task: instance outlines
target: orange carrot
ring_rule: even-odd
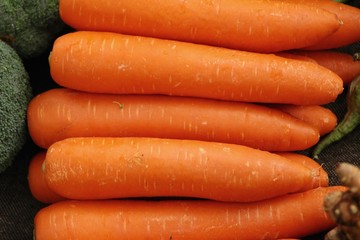
[[[329,69],[335,73],[340,76],[343,81],[344,85],[348,85],[356,76],[360,75],[360,61],[354,61],[352,55],[347,53],[342,52],[333,50],[306,51],[304,50],[302,51],[299,50],[290,52],[295,55],[299,55],[301,56],[308,57],[314,60],[319,64]]]
[[[305,105],[312,104],[324,104],[334,101],[343,90],[343,84],[340,77],[320,65],[309,62],[288,59],[271,54],[261,54],[214,47],[189,43],[103,32],[88,32],[78,31],[61,36],[55,41],[50,58],[50,69],[51,75],[55,82],[64,87],[90,92],[131,94],[160,94],[201,97],[228,100],[255,102],[289,103]]]
[[[319,50],[332,49],[341,47],[360,41],[360,9],[346,4],[330,0],[278,0],[283,2],[292,3],[305,4],[310,6],[324,9],[337,15],[341,22],[341,27],[337,31],[313,45],[305,48],[309,50]]]
[[[42,151],[34,155],[30,162],[28,172],[28,180],[29,188],[33,197],[39,201],[45,203],[52,203],[60,201],[65,199],[57,194],[50,190],[45,180],[44,173],[42,169],[42,165],[44,160],[45,160],[46,152]]]
[[[138,197],[152,197],[156,196],[165,197],[190,197],[212,199],[222,201],[232,201],[245,202],[261,200],[289,193],[302,191],[316,187],[312,184],[318,181],[319,176],[315,174],[308,168],[275,154],[240,145],[201,141],[152,138],[90,138],[70,138],[54,143],[48,150],[44,164],[46,181],[50,189],[62,196],[71,199],[100,199]]]
[[[318,162],[311,158],[303,154],[298,153],[294,152],[277,152],[275,153],[290,160],[291,161],[298,163],[310,169],[316,177],[314,180],[313,186],[323,187],[327,187],[329,184],[329,178],[328,174]]]
[[[35,240],[75,239],[80,240],[96,239],[100,240],[105,239],[110,240],[114,239],[135,240],[151,239],[198,240],[202,239],[215,240],[223,239],[232,240],[254,240],[288,238],[299,238],[329,230],[335,226],[334,222],[324,213],[323,202],[326,195],[335,191],[345,191],[345,187],[336,186],[324,188],[318,188],[301,193],[293,194],[259,202],[249,203],[234,203],[200,200],[171,200],[149,201],[135,200],[65,201],[53,204],[40,210],[35,216],[34,225]]]
[[[313,126],[318,129],[321,136],[322,136],[332,131],[336,127],[338,120],[336,115],[329,109],[323,106],[317,105],[309,105],[305,106],[301,105],[275,104],[267,105],[272,107],[285,112]]]
[[[27,119],[29,132],[32,139],[39,147],[48,148],[52,143],[66,138],[73,137],[102,136],[121,137],[135,136],[202,140],[240,144],[271,151],[289,151],[306,149],[316,144],[319,139],[319,133],[316,128],[281,111],[258,105],[247,103],[219,101],[207,99],[152,95],[118,95],[86,93],[68,89],[51,89],[34,97],[28,107]]]
[[[288,51],[283,51],[285,52],[278,52],[274,54],[281,57],[288,58],[298,60],[311,62],[314,63],[318,63],[313,59],[311,58],[306,56],[293,53]]]
[[[60,15],[64,22],[78,30],[117,32],[132,35],[137,35],[199,43],[258,52],[275,52],[287,49],[299,48],[312,45],[335,32],[339,28],[341,23],[335,14],[322,9],[303,5],[264,0],[248,0],[196,1],[181,1],[175,0],[169,1],[137,0],[135,4],[133,0],[61,0],[59,4]]]

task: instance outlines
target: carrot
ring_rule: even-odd
[[[36,215],[34,221],[35,240],[79,239],[78,240],[96,239],[100,240],[105,239],[109,240],[116,239],[132,240],[155,239],[193,240],[204,239],[253,240],[287,238],[299,238],[324,231],[335,227],[334,223],[325,213],[323,207],[323,200],[326,194],[336,191],[345,191],[344,187],[336,186],[324,188],[318,188],[304,192],[284,196],[259,202],[249,203],[230,203],[202,200],[166,200],[156,201],[122,200],[84,201],[65,201],[53,204],[40,210]]]
[[[306,156],[306,155],[294,152],[277,152],[275,153],[290,160],[291,161],[298,163],[310,169],[316,177],[314,180],[313,186],[321,187],[325,187],[329,186],[329,179],[328,174],[319,163],[310,157]]]
[[[272,153],[240,145],[201,141],[152,138],[89,138],[69,138],[55,143],[48,149],[44,165],[46,182],[53,191],[62,196],[71,199],[100,199],[138,197],[188,197],[203,198],[224,201],[248,202],[261,200],[316,187],[312,184],[320,178],[308,168]]]
[[[57,194],[50,190],[46,183],[44,176],[44,172],[42,170],[42,166],[43,162],[45,159],[46,153],[45,151],[41,151],[33,156],[30,162],[28,170],[28,182],[29,188],[33,197],[37,200],[43,203],[52,203],[60,201],[65,199]]]
[[[306,61],[314,63],[318,64],[317,63],[314,59],[307,56],[297,54],[287,51],[282,51],[284,52],[280,52],[274,53],[274,54],[281,57],[293,59],[297,60]]]
[[[55,41],[50,58],[50,70],[53,80],[61,86],[82,91],[101,93],[130,94],[160,94],[199,97],[250,102],[263,102],[304,104],[324,104],[334,101],[343,90],[343,84],[341,78],[324,67],[308,62],[288,59],[271,54],[263,54],[239,51],[196,44],[102,32],[82,32],[78,31],[61,36]]]
[[[59,4],[60,15],[63,21],[75,29],[80,30],[115,32],[132,35],[136,35],[198,43],[257,52],[272,52],[309,46],[330,35],[339,29],[341,23],[336,15],[322,9],[298,4],[264,0],[249,0],[235,1],[231,0],[213,1],[160,1],[138,0],[135,5],[133,0],[124,1],[110,0],[61,0]]]
[[[336,128],[323,138],[315,147],[312,154],[313,158],[317,159],[319,155],[325,149],[332,144],[336,142],[341,140],[341,139],[349,134],[360,125],[360,74],[349,84],[349,89],[346,96],[347,104],[347,110],[344,117],[336,127]]]
[[[278,104],[273,104],[271,105],[267,105],[272,107],[285,112],[313,126],[318,129],[321,136],[325,135],[332,131],[337,125],[338,120],[336,115],[330,109],[323,106],[317,105],[300,105]]]
[[[360,75],[360,61],[354,61],[352,54],[347,53],[334,50],[305,51],[305,50],[301,51],[300,50],[296,51],[292,51],[291,54],[299,55],[303,56],[308,57],[314,60],[319,64],[329,69],[335,73],[340,76],[343,81],[344,85],[348,85],[357,75]]]
[[[85,137],[90,136],[109,137],[124,137],[135,136],[201,140],[241,144],[265,150],[278,151],[288,151],[306,149],[316,144],[319,139],[319,133],[317,129],[281,111],[250,103],[220,101],[208,99],[150,95],[119,95],[86,93],[68,89],[51,89],[34,97],[28,107],[27,122],[30,135],[33,141],[40,147],[47,148],[54,142],[71,137]]]
[[[336,14],[342,23],[340,28],[335,32],[327,37],[324,38],[313,45],[303,49],[312,50],[321,50],[332,49],[341,47],[360,41],[360,9],[356,7],[350,6],[350,5],[329,0],[311,0],[313,1],[305,0],[278,0],[283,2],[292,3],[305,4],[314,7],[321,8],[330,12]]]

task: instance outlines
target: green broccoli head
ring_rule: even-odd
[[[37,57],[49,49],[53,41],[62,31],[65,25],[60,18],[58,4],[58,0],[2,0],[0,3],[0,39],[1,39],[11,45],[17,52],[21,58],[26,59]]]
[[[29,76],[23,64],[21,59],[14,49],[4,42],[0,40],[0,173],[2,172],[11,165],[14,158],[24,145],[28,135],[26,123],[26,112],[28,104],[32,97],[32,90],[29,79]]]

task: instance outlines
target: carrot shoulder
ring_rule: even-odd
[[[76,31],[59,37],[54,43],[50,59],[50,73],[55,82],[64,87],[90,92],[123,94],[158,94],[200,97],[227,100],[255,102],[290,103],[302,105],[317,104],[325,104],[334,101],[343,90],[343,82],[339,76],[327,69],[317,64],[280,57],[272,54],[264,54],[234,50],[190,43],[104,32],[98,32]]]
[[[60,201],[65,199],[52,191],[48,186],[45,180],[44,171],[43,173],[42,165],[45,159],[46,153],[45,151],[41,151],[33,156],[30,162],[28,172],[28,182],[29,188],[33,197],[37,200],[43,203],[52,203]]]
[[[71,137],[84,137],[88,136],[109,137],[127,137],[131,136],[202,140],[240,144],[265,150],[280,151],[303,150],[316,144],[319,139],[319,133],[316,128],[281,111],[249,103],[219,101],[208,99],[153,95],[119,95],[86,93],[62,88],[49,90],[34,97],[28,106],[27,122],[30,135],[33,141],[40,147],[47,148],[54,142]]]
[[[325,231],[335,227],[335,223],[324,213],[323,202],[326,195],[336,191],[344,191],[343,187],[338,186],[334,187],[319,188],[300,193],[287,195],[273,199],[252,203],[227,203],[214,201],[198,200],[194,201],[190,200],[175,201],[169,200],[158,201],[122,200],[90,201],[65,201],[43,208],[36,214],[34,224],[35,240],[60,239],[76,239],[80,240],[95,239],[101,240],[124,239],[138,240],[149,239],[159,240],[157,239],[198,240],[203,239],[216,240],[220,239],[239,240],[253,240],[287,238],[300,238]]]
[[[44,166],[45,170],[45,178],[49,188],[61,196],[71,199],[104,199],[138,197],[189,197],[211,199],[221,201],[247,202],[261,200],[314,188],[314,178],[319,179],[309,168],[275,154],[239,145],[189,140],[149,138],[69,138],[55,143],[48,149]]]
[[[246,0],[198,1],[180,1],[176,0],[160,1],[139,0],[135,3],[131,0],[90,0],[62,0],[59,5],[61,18],[69,25],[78,30],[117,32],[132,35],[138,35],[198,43],[258,52],[272,52],[303,47],[312,45],[334,32],[340,27],[340,23],[336,15],[320,8],[277,1],[259,0]]]

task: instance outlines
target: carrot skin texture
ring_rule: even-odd
[[[265,150],[278,151],[287,151],[305,149],[316,144],[319,139],[319,133],[317,129],[280,111],[258,105],[236,102],[229,102],[206,99],[147,95],[118,95],[86,93],[63,88],[49,90],[34,97],[28,107],[27,119],[29,132],[33,141],[40,147],[47,148],[56,141],[71,137],[87,137],[91,136],[106,137],[153,137],[200,140],[233,143],[245,145]]]
[[[328,50],[343,47],[359,41],[360,41],[360,27],[359,29],[360,21],[360,9],[356,7],[351,6],[347,4],[341,3],[335,1],[321,0],[316,0],[312,1],[304,0],[299,1],[297,0],[280,0],[282,1],[291,2],[295,2],[301,4],[306,4],[314,7],[318,7],[333,13],[337,15],[341,22],[340,28],[332,34],[326,37],[315,44],[311,46],[302,48],[308,50]]]
[[[329,109],[325,107],[318,105],[300,105],[278,104],[273,104],[269,106],[285,112],[315,127],[319,130],[320,136],[324,136],[333,130],[337,126],[338,120],[336,115]]]
[[[73,0],[62,0],[59,4],[60,15],[63,21],[77,30],[116,32],[132,35],[136,35],[198,43],[257,52],[275,52],[287,49],[295,49],[311,45],[339,30],[340,22],[337,15],[321,9],[297,4],[274,1],[252,0],[226,0],[209,2],[205,1],[155,1],[141,0],[136,2],[129,0],[125,1],[109,0],[105,1]]]
[[[307,56],[296,54],[292,52],[294,51],[281,51],[283,52],[278,52],[274,54],[281,57],[287,58],[303,61],[309,61],[307,62],[318,63],[315,60]]]
[[[203,239],[253,240],[287,238],[299,238],[334,228],[334,222],[328,218],[323,208],[323,200],[326,194],[336,191],[345,191],[344,187],[336,186],[325,188],[318,188],[304,192],[287,195],[265,201],[250,203],[228,203],[202,200],[162,201],[118,200],[88,201],[65,201],[53,204],[40,210],[36,215],[34,222],[36,240],[59,239],[74,239],[83,240],[92,238],[101,240],[124,239],[138,240],[149,239],[190,239],[194,240]]]
[[[348,85],[356,76],[360,75],[360,61],[354,61],[351,54],[341,52],[333,50],[322,50],[304,51],[299,50],[295,51],[290,52],[296,55],[300,55],[306,57],[308,57],[314,60],[319,64],[327,68],[335,73],[340,76],[343,81],[344,85]]]
[[[294,152],[274,152],[277,154],[290,160],[291,161],[296,162],[310,169],[313,173],[314,177],[313,186],[316,187],[328,187],[329,185],[329,178],[328,174],[320,164],[312,158],[305,155]]]
[[[76,31],[59,37],[54,43],[50,59],[50,72],[53,79],[60,86],[88,92],[123,94],[158,94],[199,97],[234,101],[253,102],[289,103],[301,105],[316,104],[324,104],[335,101],[337,97],[343,90],[343,82],[339,76],[327,69],[314,63],[289,59],[270,54],[261,54],[189,43],[104,32],[98,32]]]
[[[300,164],[289,161],[278,155],[240,145],[190,140],[185,140],[150,138],[69,138],[55,143],[48,149],[45,162],[45,179],[51,189],[58,194],[69,199],[103,199],[137,197],[190,197],[211,199],[221,201],[227,201],[246,202],[262,200],[286,194],[314,188],[313,184],[314,178],[318,179],[309,168],[305,167]]]
[[[33,197],[37,200],[43,203],[52,203],[64,200],[66,199],[62,197],[50,190],[45,180],[44,173],[42,170],[42,166],[44,159],[45,161],[46,152],[42,151],[34,155],[30,162],[28,172],[28,182],[29,188]]]

